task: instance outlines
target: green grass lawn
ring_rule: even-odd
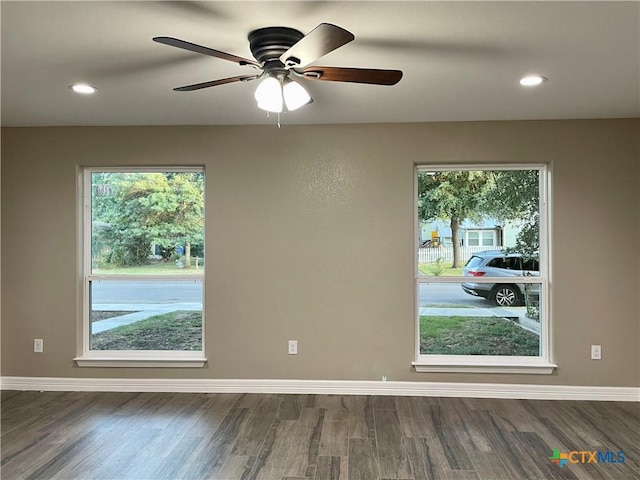
[[[440,276],[462,276],[462,268],[453,268],[450,266],[446,266]],[[424,264],[422,263],[418,265],[419,274],[431,276],[434,275],[433,264]]]
[[[170,275],[193,274],[204,274],[204,268],[201,264],[197,270],[193,265],[191,268],[178,268],[174,262],[159,262],[143,266],[129,267],[117,267],[100,269],[96,268],[93,269],[93,274],[98,275],[125,275],[129,274],[134,275]]]
[[[520,327],[509,321],[499,317],[430,316],[420,316],[420,354],[522,356],[539,356],[539,336]]]
[[[154,316],[144,320],[93,335],[91,339],[91,349],[98,350],[202,350],[202,313],[198,311],[177,311],[161,315]]]

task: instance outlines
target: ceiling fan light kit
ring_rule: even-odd
[[[370,84],[377,85],[395,85],[402,77],[402,71],[373,69],[313,66],[309,64],[355,39],[354,35],[341,27],[327,23],[322,23],[306,35],[289,27],[268,27],[255,30],[249,33],[248,39],[251,52],[255,60],[248,59],[171,37],[156,37],[152,39],[159,43],[234,62],[241,66],[246,66],[262,71],[257,74],[232,77],[174,88],[175,91],[193,91],[234,82],[245,82],[257,79],[263,79],[254,94],[258,107],[269,112],[293,111],[313,101],[306,89],[290,77],[313,80]]]
[[[254,94],[258,107],[269,112],[279,113],[283,111],[283,102],[287,111],[293,111],[311,102],[312,98],[303,86],[296,82],[289,79],[285,79],[281,80],[274,77],[267,77],[258,86]]]

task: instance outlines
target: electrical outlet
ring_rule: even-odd
[[[42,353],[43,351],[43,339],[34,339],[34,352],[37,353]]]
[[[297,340],[289,340],[288,343],[288,354],[293,355],[297,355],[298,353],[298,344]]]
[[[591,345],[591,359],[594,360],[600,360],[602,357],[601,345]]]

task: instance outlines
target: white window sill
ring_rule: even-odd
[[[517,374],[538,374],[547,375],[552,374],[557,367],[557,365],[542,359],[534,358],[536,359],[505,357],[488,357],[446,356],[435,356],[420,358],[413,363],[416,372],[421,373],[494,373]]]
[[[200,355],[188,356],[180,356],[176,357],[172,356],[140,356],[134,355],[130,356],[124,355],[118,357],[114,356],[83,355],[73,359],[79,367],[123,367],[146,368],[202,368],[207,361],[206,357]]]

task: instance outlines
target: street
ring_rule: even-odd
[[[92,303],[97,304],[147,304],[160,303],[165,304],[195,302],[202,302],[203,292],[202,281],[140,281],[119,280],[115,281],[92,281]]]
[[[92,302],[98,304],[147,304],[160,303],[164,304],[194,302],[202,302],[202,283],[198,281],[141,281],[120,280],[116,281],[93,281],[92,296]],[[483,308],[490,307],[490,302],[482,298],[474,297],[463,292],[459,284],[443,284],[432,283],[421,285],[419,291],[419,305],[433,304],[440,305],[444,304],[461,305]]]
[[[491,302],[483,298],[470,295],[463,291],[459,284],[446,284],[430,283],[428,284],[421,284],[419,290],[419,305],[458,305],[462,305],[480,308],[488,308],[493,306]]]

